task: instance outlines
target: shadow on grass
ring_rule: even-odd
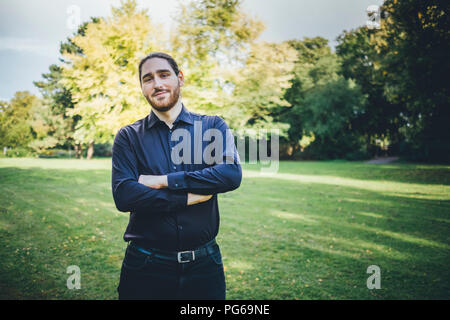
[[[366,188],[317,181],[313,183],[292,179],[251,177],[244,179],[241,188],[229,194],[220,195],[221,225],[219,236],[227,277],[227,297],[231,299],[449,299],[450,279],[448,268],[449,256],[449,221],[450,203],[431,187],[424,185],[422,193],[434,196],[438,199],[423,199],[404,190],[396,190],[401,184],[388,191]],[[110,170],[95,170],[26,168],[0,168],[1,229],[0,236],[4,244],[0,250],[0,266],[2,283],[11,288],[6,294],[11,295],[22,293],[22,297],[50,299],[113,299],[116,295],[115,291],[125,244],[121,238],[127,223],[127,215],[117,212],[112,199],[110,183]],[[79,263],[83,274],[83,289],[80,293],[65,289],[66,266]],[[370,290],[366,288],[367,267],[374,264],[380,266],[382,274],[382,290]],[[333,175],[318,168],[317,175]]]
[[[331,184],[309,183],[272,178],[247,178],[240,190],[240,197],[231,200],[246,203],[244,211],[234,214],[237,209],[222,211],[224,250],[229,258],[231,276],[240,277],[241,270],[233,267],[236,261],[253,266],[249,272],[255,277],[247,280],[249,288],[256,286],[260,289],[257,293],[251,289],[230,293],[233,298],[256,297],[260,299],[272,298],[325,299],[341,298],[348,299],[436,299],[449,298],[450,274],[447,269],[450,248],[448,215],[450,211],[450,202],[446,200],[419,199],[394,195],[345,186],[337,188]],[[367,289],[366,281],[369,276],[366,272],[368,266],[373,264],[380,266],[383,276],[383,289],[376,291]],[[258,284],[263,276],[268,280],[263,289]],[[228,231],[233,237],[227,239]]]
[[[335,161],[280,161],[279,173],[286,173],[312,175],[329,176],[353,179],[362,180],[387,181],[420,184],[425,184],[450,185],[450,165],[433,165],[410,163],[372,164],[361,162]],[[242,165],[246,170],[259,171],[261,167],[269,167],[258,164],[254,164],[246,163]]]
[[[111,192],[110,173],[106,170],[86,170],[33,168],[23,169],[11,168],[0,168],[0,237],[2,244],[0,251],[0,280],[2,284],[0,297],[6,299],[115,299],[121,262],[126,245],[122,237],[128,221],[128,215],[116,211]],[[71,275],[66,273],[66,268],[71,265],[78,265],[82,273],[82,290],[69,290],[66,285],[66,280]]]

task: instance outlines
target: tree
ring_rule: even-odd
[[[48,121],[47,126],[54,128],[49,133],[51,137],[43,137],[39,140],[33,142],[34,149],[40,150],[58,145],[66,147],[74,146],[75,153],[75,157],[79,158],[83,156],[82,144],[78,141],[74,141],[74,132],[78,121],[81,117],[78,115],[69,115],[67,112],[74,108],[74,103],[72,100],[72,95],[70,89],[62,83],[63,77],[63,68],[54,64],[49,66],[49,73],[42,74],[43,80],[35,81],[34,84],[40,91],[48,108],[42,111],[46,116],[41,118],[37,112],[34,116],[40,118],[37,122]],[[60,44],[60,52],[62,55],[66,54],[83,55],[83,50],[74,43],[69,36],[66,41]],[[95,17],[91,17],[91,21],[80,25],[75,35],[81,36],[85,36],[86,29],[89,23],[97,23],[101,20]],[[60,58],[61,63],[70,63],[70,62]]]
[[[364,111],[366,106],[366,96],[361,89],[353,80],[344,78],[341,74],[341,60],[330,48],[326,39],[319,37],[288,41],[289,45],[296,50],[297,58],[290,87],[285,94],[285,98],[292,107],[275,109],[276,118],[289,124],[288,137],[282,142],[289,145],[285,153],[291,157],[300,151],[304,152],[302,156],[324,159],[329,158],[348,158],[352,159],[361,158],[366,156],[365,148],[360,138],[360,134],[356,129],[358,119]]]
[[[260,42],[252,45],[249,56],[245,62],[244,66],[236,70],[230,77],[230,81],[233,83],[234,89],[231,96],[231,102],[228,108],[229,115],[228,119],[234,128],[243,128],[243,131],[262,129],[269,129],[273,128],[280,129],[280,135],[285,136],[289,128],[289,124],[276,120],[273,115],[276,108],[285,108],[290,106],[289,102],[284,98],[285,91],[291,86],[290,80],[293,76],[292,72],[296,58],[296,52],[286,43],[279,44]]]
[[[131,123],[148,114],[148,104],[142,96],[140,89],[137,69],[140,59],[152,51],[161,51],[164,38],[160,29],[156,26],[152,25],[145,10],[139,11],[135,1],[121,1],[121,6],[113,9],[112,17],[98,20],[87,24],[83,34],[76,35],[70,40],[83,52],[64,52],[63,57],[66,62],[63,66],[63,77],[62,84],[71,91],[74,108],[67,111],[68,116],[79,116],[73,138],[78,142],[89,145],[88,158],[92,156],[94,142],[103,143],[112,141],[114,135],[122,126]]]
[[[9,104],[7,101],[1,100],[0,101],[0,148],[1,146],[5,147],[7,144],[6,137],[7,131],[6,133],[5,122],[5,113],[8,108],[9,108]]]
[[[286,43],[296,51],[296,61],[292,73],[293,77],[290,81],[290,86],[285,93],[284,98],[291,106],[287,108],[283,107],[277,108],[273,110],[273,116],[277,121],[289,124],[289,128],[286,137],[282,140],[282,144],[287,144],[288,146],[286,153],[287,156],[292,156],[302,148],[300,141],[303,137],[311,136],[310,132],[305,131],[304,125],[305,117],[303,114],[303,103],[305,98],[305,94],[310,90],[318,83],[322,81],[321,78],[326,79],[335,75],[337,68],[337,61],[332,54],[327,40],[321,37],[309,38],[306,37],[302,40],[291,40]],[[327,66],[326,61],[332,64],[328,65],[332,70],[327,71],[323,68]],[[320,59],[325,59],[319,64],[323,67],[316,68]]]
[[[285,44],[274,44],[258,42],[257,39],[264,27],[263,23],[247,15],[241,8],[241,0],[200,0],[187,2],[181,6],[176,20],[180,22],[171,37],[173,52],[185,73],[187,81],[183,93],[183,98],[192,109],[198,112],[221,115],[229,123],[230,127],[244,131],[248,129],[279,127],[284,125],[274,123],[269,111],[277,105],[286,105],[283,95],[288,86],[295,57],[294,51]]]
[[[259,35],[263,28],[262,23],[251,18],[241,10],[239,0],[197,0],[181,3],[176,18],[177,24],[170,36],[171,42],[171,51],[178,62],[186,77],[186,82],[183,91],[183,99],[192,110],[202,113],[213,114],[219,114],[228,120],[229,111],[227,107],[231,102],[230,92],[234,89],[233,83],[229,80],[229,75],[233,73],[237,66],[245,64],[245,59],[247,55],[246,49]]]
[[[382,7],[385,18],[382,26],[385,31],[383,38],[385,45],[382,52],[383,58],[383,68],[386,73],[386,79],[385,94],[391,103],[404,105],[402,112],[407,123],[402,129],[406,139],[406,146],[409,151],[409,156],[418,160],[441,161],[450,161],[450,127],[447,122],[450,117],[450,97],[447,78],[450,71],[450,62],[447,55],[450,50],[450,40],[448,12],[448,1],[440,0],[421,1],[417,0],[386,0]]]
[[[33,82],[39,88],[45,102],[46,108],[40,112],[35,112],[33,116],[35,126],[45,127],[50,128],[45,133],[40,130],[35,129],[36,132],[40,132],[38,140],[34,142],[33,146],[39,150],[56,146],[64,146],[73,144],[73,132],[77,117],[71,117],[66,114],[69,109],[73,109],[72,97],[70,91],[61,84],[62,74],[62,68],[54,64],[49,67],[49,73],[42,74],[44,80]]]
[[[364,26],[355,30],[349,31],[344,31],[338,38],[338,44],[336,48],[336,52],[341,60],[341,69],[340,73],[347,79],[353,79],[360,86],[363,93],[367,95],[368,99],[365,109],[361,111],[358,117],[354,122],[354,130],[358,131],[361,135],[365,137],[367,146],[375,152],[377,151],[376,141],[380,138],[386,137],[390,142],[391,148],[395,150],[400,140],[399,133],[399,128],[405,123],[401,115],[401,104],[391,102],[386,98],[385,91],[387,71],[383,67],[382,62],[383,56],[381,52],[386,44],[381,35],[385,30],[370,30]]]
[[[39,106],[41,102],[39,98],[31,94],[27,91],[19,91],[14,94],[14,96],[9,103],[2,102],[2,112],[0,112],[0,140],[2,145],[5,146],[14,148],[19,147],[27,147],[29,143],[34,139],[33,130],[30,121],[31,119],[30,114],[30,110]]]
[[[315,139],[307,149],[311,155],[318,159],[346,158],[350,160],[358,159],[366,157],[365,144],[361,141],[359,132],[353,128],[359,116],[364,109],[366,104],[366,95],[364,95],[359,87],[354,81],[345,79],[341,75],[337,77],[316,86],[311,90],[306,93],[302,106],[302,115],[304,119],[304,127],[306,131],[313,132]]]

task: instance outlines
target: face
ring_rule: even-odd
[[[142,65],[141,76],[142,85],[141,86],[143,94],[152,107],[161,112],[166,112],[175,106],[179,99],[180,93],[180,88],[184,83],[184,78],[181,70],[177,76],[169,63],[166,59],[158,58],[151,58]]]

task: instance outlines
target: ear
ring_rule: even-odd
[[[180,87],[184,85],[184,76],[182,72],[183,71],[179,71],[178,75],[177,75],[179,82]]]

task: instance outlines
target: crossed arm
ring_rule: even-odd
[[[144,185],[153,189],[162,189],[168,187],[168,175],[140,175],[138,181],[140,183]],[[187,206],[192,205],[207,201],[213,196],[211,195],[204,195],[196,194],[188,192],[187,195]]]
[[[137,161],[135,153],[132,149],[126,130],[120,130],[115,139],[113,148],[112,171],[112,185],[114,201],[118,210],[125,212],[134,211],[157,212],[169,212],[181,209],[187,206],[207,201],[215,194],[230,191],[238,188],[241,182],[242,174],[237,153],[233,145],[233,150],[224,153],[224,162],[226,156],[231,154],[234,160],[230,163],[224,163],[214,165],[205,169],[191,172],[182,171],[163,175],[139,175],[137,168]],[[222,126],[228,127],[222,119]]]

